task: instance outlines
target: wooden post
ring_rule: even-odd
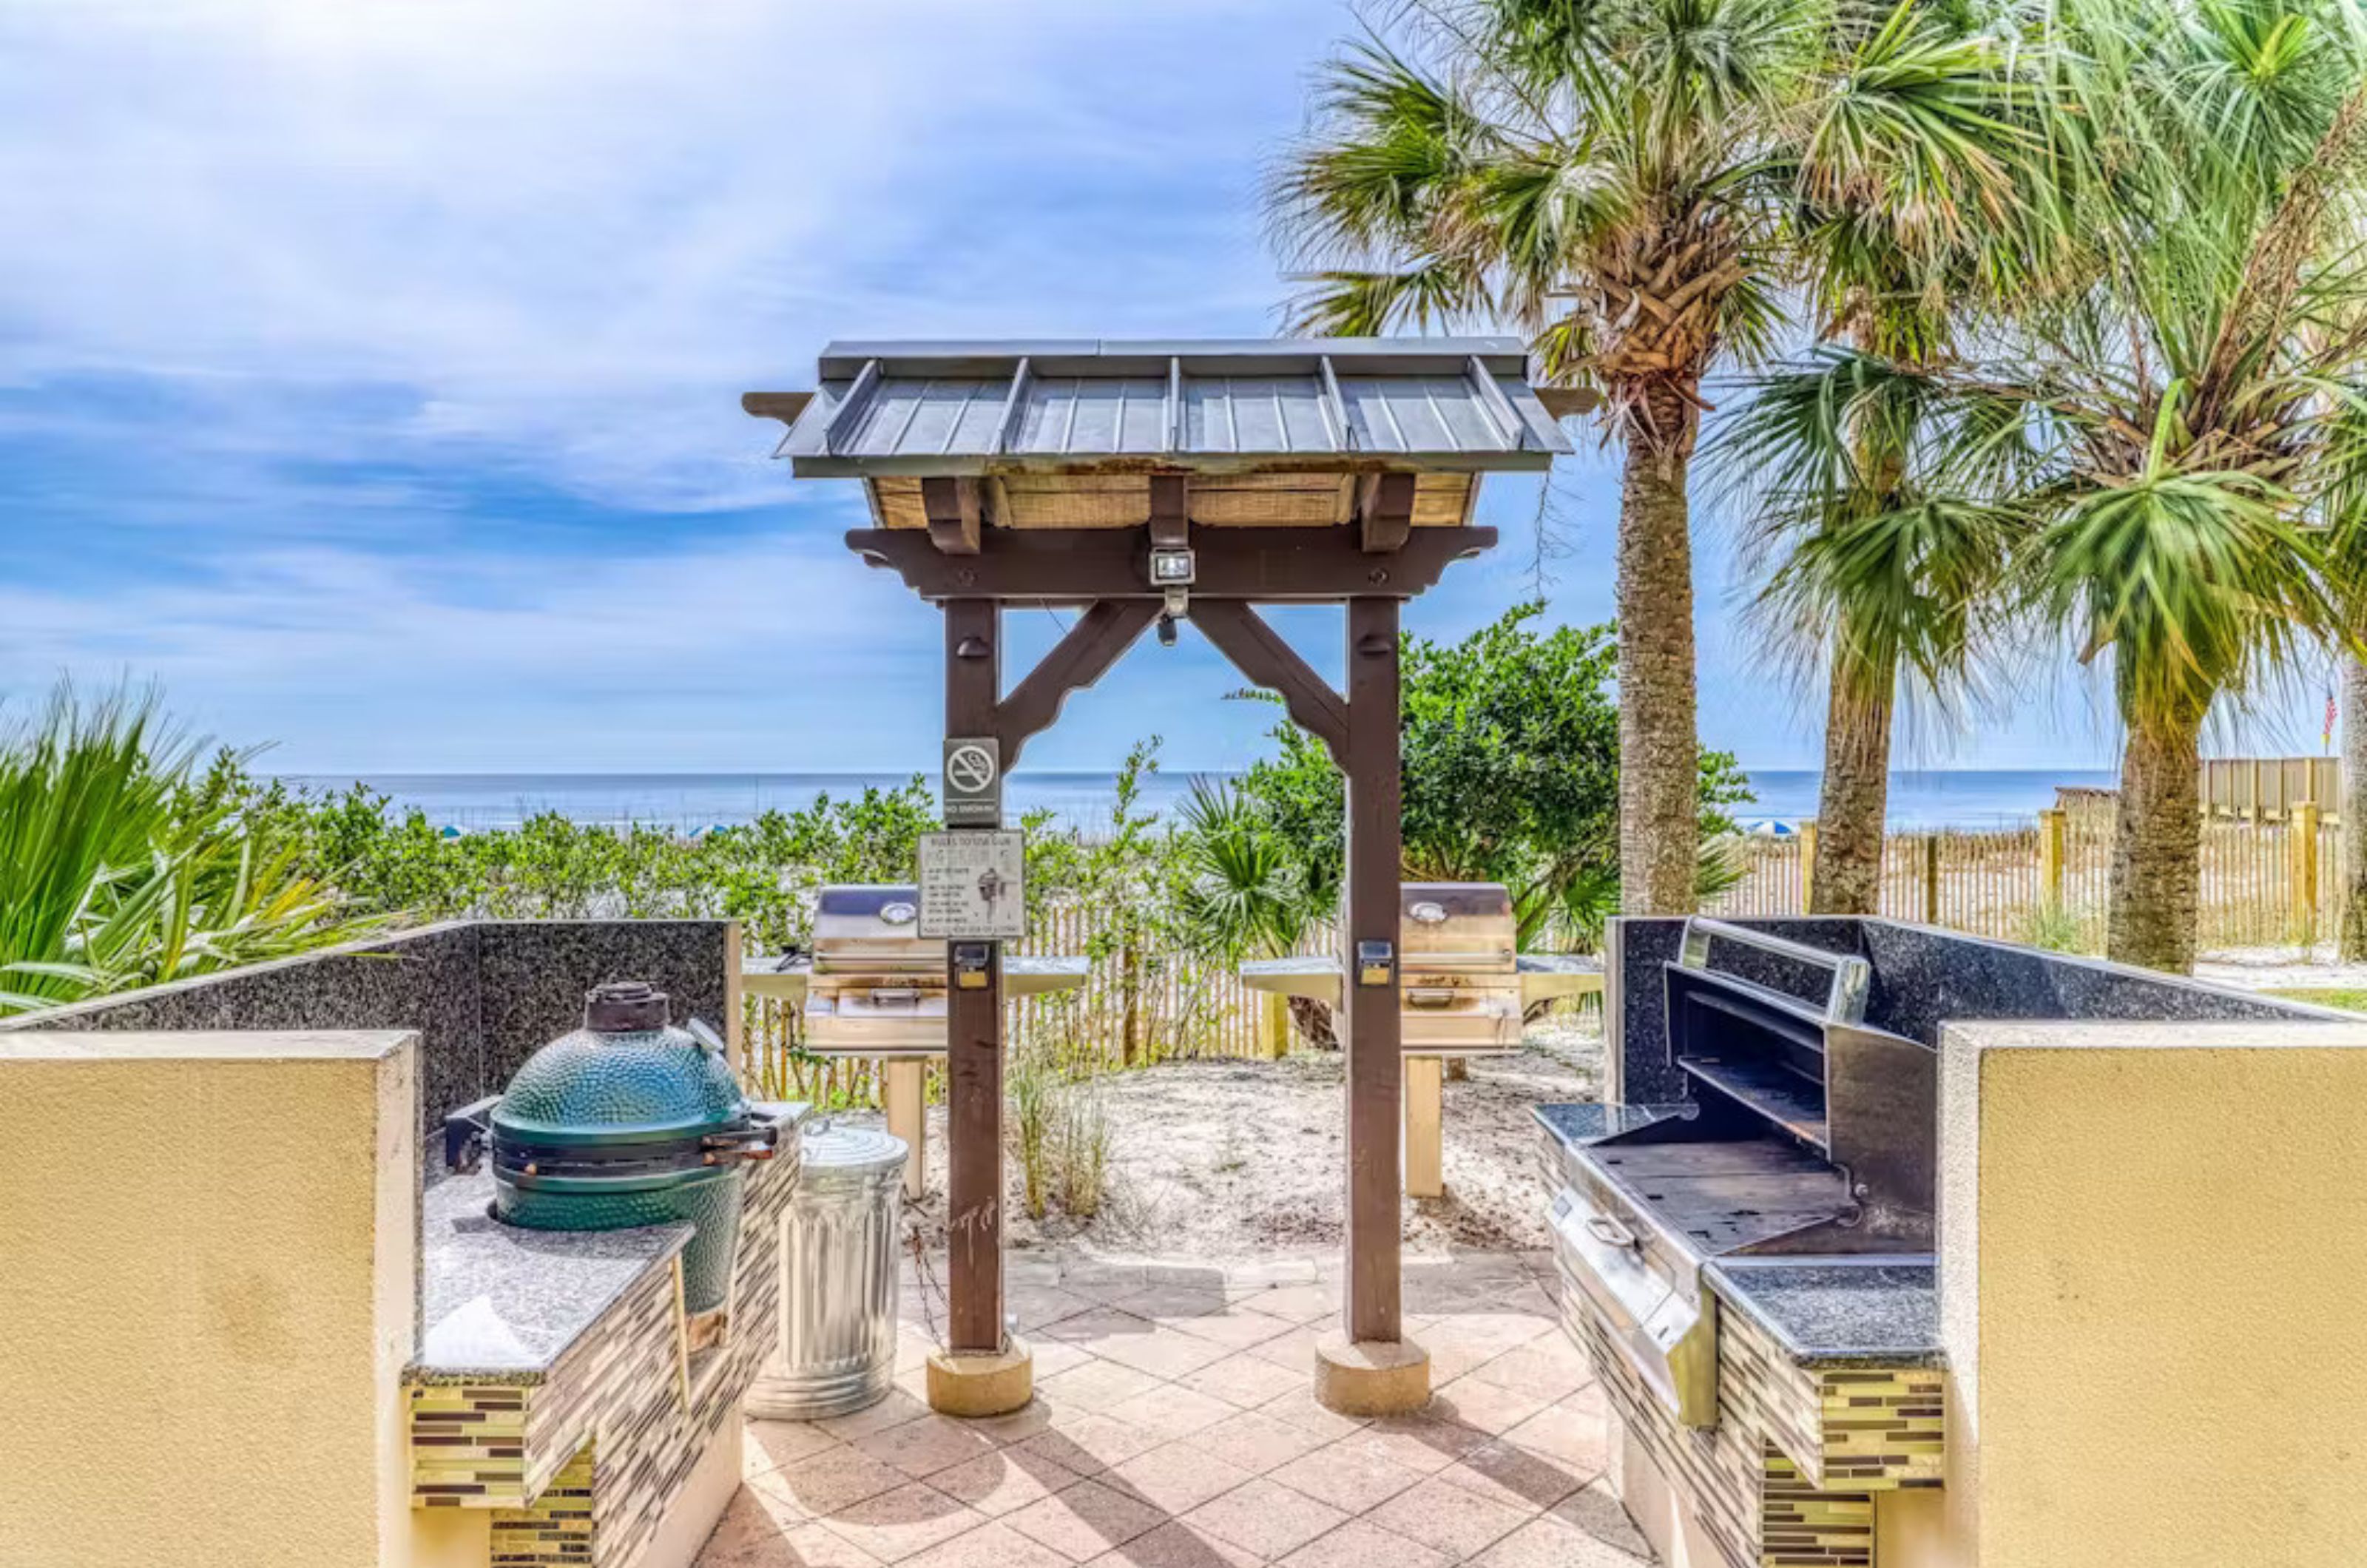
[[[1923,923],[1936,926],[1940,921],[1942,882],[1942,834],[1937,829],[1928,832],[1924,840],[1923,890]]]
[[[1444,1195],[1443,1163],[1443,1059],[1433,1055],[1404,1058],[1404,1117],[1406,1190],[1416,1198],[1436,1198]]]
[[[1345,1333],[1352,1342],[1397,1342],[1400,1337],[1400,1186],[1399,1125],[1402,1075],[1399,963],[1393,963],[1384,984],[1365,985],[1355,960],[1360,942],[1382,942],[1401,964],[1399,895],[1401,859],[1399,604],[1393,598],[1350,598],[1346,615],[1346,879],[1342,921],[1348,1162]]]
[[[2067,812],[2059,807],[2043,809],[2038,813],[2040,825],[2039,857],[2040,896],[2043,906],[2059,908],[2064,901],[2067,826]]]
[[[1279,993],[1261,993],[1259,1013],[1263,1049],[1271,1059],[1281,1060],[1289,1051],[1292,1026],[1287,995]]]
[[[1814,819],[1802,822],[1799,829],[1800,846],[1799,878],[1800,913],[1806,914],[1813,910],[1814,865],[1818,840],[1818,825]]]
[[[2294,925],[2309,931],[2314,941],[2319,897],[2318,860],[2319,808],[2315,801],[2306,799],[2294,804],[2288,812],[2294,857],[2293,879]]]
[[[985,987],[949,988],[947,1012],[947,1154],[948,1348],[956,1352],[998,1353],[1003,1347],[1001,1234],[1002,1183],[1001,1128],[1003,1018],[1000,942],[992,944]],[[946,601],[946,735],[949,738],[996,734],[999,691],[999,606],[991,600],[956,599]]]
[[[888,1058],[882,1065],[882,1099],[888,1133],[905,1141],[909,1151],[903,1183],[906,1197],[918,1201],[925,1192],[926,1139],[925,1088],[927,1061],[924,1057]]]

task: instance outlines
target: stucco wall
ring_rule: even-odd
[[[2367,1280],[2367,1025],[2261,1023],[1952,1025],[1942,1032],[1941,1247],[1943,1332],[1951,1362],[1949,1472],[1944,1494],[1890,1506],[1883,1520],[1884,1568],[2338,1568],[2367,1561],[2367,1356],[2359,1349],[2361,1287]]]
[[[417,1040],[412,1035],[0,1032],[0,1565],[15,1568],[300,1568],[402,1562],[410,1531],[399,1383],[416,1331]]]

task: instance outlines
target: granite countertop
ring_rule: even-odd
[[[647,1271],[666,1266],[695,1233],[688,1224],[596,1232],[535,1231],[499,1223],[490,1215],[493,1184],[489,1171],[439,1180],[423,1194],[422,1307],[418,1354],[404,1375],[406,1382],[535,1382]]]
[[[1767,1330],[1805,1367],[1841,1367],[1859,1365],[1938,1367],[1946,1360],[1940,1342],[1935,1267],[1928,1258],[1909,1258],[1875,1260],[1722,1259],[1707,1265],[1705,1275],[1718,1298]]]
[[[1532,1107],[1532,1113],[1538,1122],[1567,1146],[1582,1147],[1615,1135],[1691,1114],[1691,1106],[1615,1105],[1597,1103],[1551,1103]]]

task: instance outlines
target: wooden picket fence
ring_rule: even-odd
[[[1015,1048],[1043,1049],[1056,1055],[1070,1073],[1181,1059],[1273,1057],[1287,1048],[1287,1021],[1282,999],[1247,989],[1235,969],[1132,934],[1118,910],[1073,900],[1048,901],[1032,912],[1029,935],[1005,948],[1012,956],[1087,955],[1093,959],[1085,985],[1072,992],[1014,1000],[1010,1037]],[[864,1058],[815,1055],[804,1050],[801,1023],[791,1005],[772,998],[750,998],[745,1039],[749,1060],[764,1092],[827,1106],[874,1104],[878,1091],[877,1063]],[[1328,926],[1310,931],[1298,951],[1308,953],[1334,952],[1337,937]],[[931,1067],[931,1093],[937,1092],[937,1068]]]
[[[1883,915],[1992,937],[2088,953],[2102,951],[2112,843],[2112,819],[2104,813],[2050,809],[2027,822],[1982,830],[1947,829],[1891,833],[1886,840],[1879,909]],[[2339,929],[2346,892],[2340,874],[2340,831],[2307,802],[2298,802],[2275,819],[2206,818],[2203,826],[2198,942],[2203,952],[2330,942]],[[1815,826],[1809,822],[1795,835],[1744,840],[1744,877],[1708,905],[1708,912],[1737,917],[1797,915],[1806,910],[1814,873]]]

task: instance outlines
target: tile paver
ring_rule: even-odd
[[[1364,1519],[1353,1519],[1282,1559],[1282,1568],[1444,1568],[1453,1561],[1444,1553]]]
[[[972,1428],[968,1423],[934,1413],[859,1439],[851,1445],[858,1451],[893,1466],[913,1479],[923,1479],[934,1472],[992,1451],[997,1445],[991,1438]]]
[[[814,1517],[823,1517],[907,1483],[908,1478],[895,1468],[850,1448],[840,1446],[764,1473],[749,1482],[748,1485]]]
[[[1184,1517],[1185,1523],[1268,1559],[1282,1557],[1345,1522],[1349,1516],[1339,1509],[1266,1478],[1257,1478],[1201,1506]]]
[[[1067,1562],[1084,1562],[1166,1522],[1167,1515],[1148,1502],[1099,1480],[1086,1480],[1016,1512],[1004,1521],[1014,1529],[1060,1554]]]
[[[1252,1472],[1210,1452],[1195,1439],[1184,1439],[1165,1445],[1116,1465],[1109,1473],[1111,1481],[1171,1515],[1181,1515],[1252,1479]]]
[[[1265,1559],[1180,1521],[1171,1521],[1092,1561],[1092,1568],[1262,1568]]]
[[[910,1483],[827,1516],[821,1522],[830,1531],[885,1562],[894,1563],[986,1522],[983,1516],[923,1483]]]
[[[1383,1502],[1421,1481],[1421,1474],[1394,1461],[1382,1453],[1338,1441],[1312,1451],[1271,1472],[1274,1480],[1353,1516],[1366,1513]]]
[[[1137,1425],[1167,1438],[1182,1438],[1217,1424],[1238,1413],[1235,1407],[1222,1401],[1169,1382],[1110,1407],[1109,1416]]]
[[[947,1540],[905,1561],[899,1568],[1065,1568],[1068,1559],[998,1522],[990,1524]]]
[[[1596,1477],[1597,1470],[1574,1468],[1557,1459],[1501,1440],[1483,1445],[1438,1472],[1440,1480],[1530,1513],[1549,1508],[1566,1499]]]
[[[928,1483],[991,1518],[1009,1514],[1077,1483],[1079,1473],[1049,1457],[1017,1448],[1005,1448],[978,1457],[930,1476]]]
[[[1457,1561],[1478,1553],[1527,1521],[1531,1515],[1520,1509],[1433,1478],[1383,1503],[1370,1517],[1373,1523],[1414,1540]]]
[[[1265,1473],[1322,1445],[1327,1439],[1262,1411],[1245,1411],[1194,1436],[1195,1445],[1251,1473]]]
[[[1451,1263],[1409,1263],[1407,1331],[1433,1351],[1435,1398],[1423,1413],[1376,1421],[1342,1417],[1311,1399],[1312,1342],[1337,1315],[1336,1270],[1304,1259],[1273,1258],[1231,1276],[1203,1265],[1013,1258],[1009,1300],[1036,1356],[1036,1399],[1013,1415],[972,1422],[935,1415],[920,1397],[934,1318],[909,1280],[895,1393],[869,1410],[820,1423],[750,1420],[743,1448],[743,1485],[704,1550],[697,1568],[1043,1568],[1086,1562],[1115,1568],[1436,1568],[1469,1561],[1491,1568],[1646,1568],[1653,1560],[1605,1480],[1609,1430],[1603,1392],[1585,1358],[1556,1325],[1535,1269],[1551,1260],[1459,1253]]]
[[[1646,1568],[1650,1557],[1635,1555],[1603,1541],[1557,1516],[1546,1515],[1530,1521],[1495,1543],[1474,1560],[1478,1568]]]
[[[1297,1386],[1306,1374],[1247,1354],[1235,1354],[1190,1372],[1175,1381],[1179,1386],[1213,1396],[1239,1408],[1253,1410]]]

